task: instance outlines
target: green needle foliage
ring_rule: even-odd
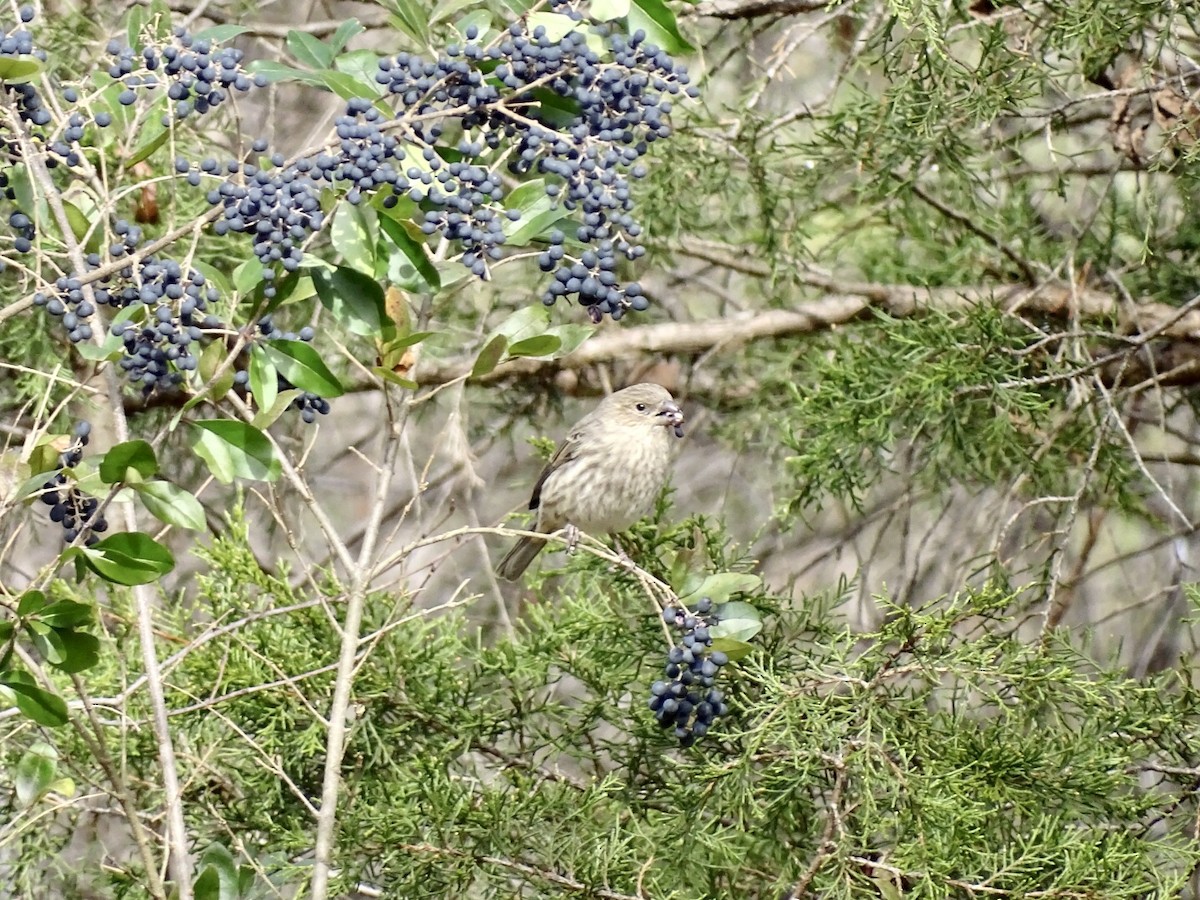
[[[1015,597],[994,586],[919,608],[891,607],[881,629],[864,635],[831,625],[839,600],[815,596],[799,606],[765,594],[748,598],[769,614],[754,651],[721,676],[733,711],[702,742],[683,752],[656,726],[644,700],[662,661],[663,635],[656,616],[634,584],[582,559],[561,580],[562,600],[530,609],[513,634],[485,644],[472,637],[460,613],[414,618],[391,630],[364,657],[355,689],[336,860],[342,890],[372,883],[391,896],[572,896],[684,898],[811,896],[973,896],[1173,896],[1200,859],[1190,828],[1196,812],[1194,754],[1200,694],[1174,673],[1139,682],[1100,669],[1066,641],[1029,642],[1007,615]],[[324,732],[312,711],[328,706],[338,606],[258,570],[239,526],[204,552],[212,567],[200,584],[199,601],[214,622],[252,619],[224,639],[194,644],[169,672],[169,699],[183,755],[191,833],[201,849],[213,841],[244,854],[248,897],[306,880],[313,797],[319,790]],[[402,597],[372,597],[365,634],[408,612]],[[116,891],[112,875],[60,873],[66,891]],[[124,654],[94,689],[112,690],[138,670],[136,654]],[[154,757],[151,738],[139,728],[122,751],[136,769]],[[82,782],[100,778],[69,739],[60,748]],[[21,843],[56,850],[51,834],[29,830]],[[683,546],[679,539],[653,548],[662,557]]]

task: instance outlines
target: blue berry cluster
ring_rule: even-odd
[[[51,507],[50,519],[62,525],[66,543],[71,544],[82,534],[86,534],[85,544],[90,546],[98,541],[96,534],[106,531],[108,526],[103,516],[99,514],[99,501],[80,492],[64,470],[76,467],[82,459],[83,449],[88,444],[91,428],[88,422],[80,421],[74,429],[74,440],[70,447],[60,455],[58,469],[52,478],[43,484],[42,502]]]
[[[14,100],[20,119],[29,125],[39,127],[48,125],[51,121],[51,111],[43,104],[40,94],[31,82],[13,84],[5,82],[4,87]],[[48,58],[46,52],[35,46],[32,33],[23,26],[0,32],[0,57],[14,57],[31,56],[43,62]],[[4,149],[6,158],[19,157],[19,148],[16,142],[0,138],[0,144]],[[30,5],[23,5],[19,12],[21,23],[28,24],[34,20],[34,10]],[[57,164],[57,159],[49,158],[46,164],[52,168]]]
[[[690,746],[706,733],[716,718],[729,712],[721,692],[713,686],[720,668],[729,662],[727,655],[721,651],[711,650],[712,639],[709,629],[719,621],[710,598],[703,598],[697,603],[694,613],[682,608],[669,607],[662,614],[666,623],[682,632],[680,642],[669,651],[665,674],[669,680],[658,680],[651,687],[649,705],[663,729],[672,728],[682,747]]]
[[[204,314],[208,303],[218,298],[217,290],[207,286],[204,276],[193,270],[184,271],[175,260],[160,260],[148,255],[139,263],[137,281],[127,282],[119,294],[104,289],[96,290],[97,301],[119,306],[142,305],[145,309],[137,320],[129,319],[112,324],[111,332],[122,338],[125,352],[119,363],[133,383],[140,385],[146,395],[157,389],[163,392],[183,382],[186,373],[197,369],[198,361],[193,349],[204,335],[203,328],[213,328],[219,325],[215,318]]]
[[[303,159],[291,167],[282,167],[283,157],[276,155],[271,158],[272,169],[260,168],[250,163],[229,162],[225,168],[232,175],[240,171],[243,177],[240,181],[231,179],[208,191],[206,198],[210,204],[223,207],[223,217],[214,223],[215,234],[222,235],[230,232],[251,234],[253,242],[253,251],[263,266],[266,285],[264,295],[269,298],[276,295],[274,264],[278,262],[286,272],[296,271],[303,256],[302,245],[306,237],[320,230],[325,220],[320,205],[320,188],[308,173],[312,165]],[[215,176],[221,168],[215,160],[207,159],[200,164],[201,171]],[[265,149],[265,142],[256,142],[255,148]],[[193,175],[199,178],[196,172],[189,172],[189,181]]]
[[[111,333],[122,338],[125,352],[118,363],[145,394],[173,387],[182,381],[185,373],[198,368],[193,346],[203,337],[202,328],[214,328],[218,323],[204,311],[219,295],[198,271],[185,271],[176,261],[148,256],[104,277],[92,286],[95,303],[118,309],[143,307],[131,317],[112,324]],[[54,294],[36,293],[33,303],[44,308],[49,315],[60,320],[69,340],[75,343],[92,339],[93,329],[90,321],[97,309],[85,296],[80,277],[63,275],[56,280]],[[139,246],[142,231],[136,226],[119,219],[113,228],[120,239],[109,248],[111,257],[119,257]],[[101,255],[90,253],[85,260],[91,270],[100,267]]]
[[[107,73],[124,86],[117,101],[126,107],[136,102],[138,89],[152,89],[161,86],[159,72],[167,85],[167,96],[173,102],[172,113],[176,119],[182,119],[194,112],[201,115],[217,107],[228,98],[230,91],[244,92],[267,83],[262,74],[252,78],[244,72],[241,65],[243,54],[239,49],[214,47],[209,41],[195,39],[183,27],[174,29],[172,43],[159,47],[148,45],[139,50],[123,45],[115,39],[109,42],[106,49],[112,60]],[[167,124],[171,116],[163,116],[163,125]]]
[[[451,45],[436,62],[405,54],[380,61],[376,80],[404,103],[406,115],[417,122],[413,132],[418,141],[431,145],[441,134],[439,114],[457,116],[465,133],[480,135],[459,145],[459,155],[468,158],[499,147],[505,137],[515,145],[507,163],[516,175],[533,171],[547,177],[547,194],[567,211],[580,213],[573,239],[587,249],[572,258],[565,247],[566,235],[556,231],[538,263],[556,276],[542,298],[551,305],[560,297],[576,297],[597,322],[605,313],[617,319],[628,309],[645,309],[647,302],[638,284],[621,284],[616,272],[618,260],[642,257],[641,227],[632,216],[631,180],[645,176],[645,167],[637,162],[653,141],[669,136],[670,95],[689,92],[687,72],[639,31],[630,37],[611,35],[606,40],[612,59],[607,61],[588,46],[584,31],[571,31],[556,42],[539,25],[531,30],[524,21],[513,23],[497,40],[481,46],[477,28],[467,27],[464,45]],[[435,207],[425,213],[425,233],[440,231],[466,245],[465,263],[478,275],[486,273],[485,257],[497,258],[503,238],[492,211],[486,218],[479,213],[503,197],[498,178],[479,166],[459,162],[460,172],[434,175],[416,168],[406,174],[428,186],[432,177],[457,179],[449,198],[415,186],[411,196]],[[556,0],[550,4],[579,22],[583,17],[570,0]],[[436,174],[439,161],[428,147],[425,157]]]

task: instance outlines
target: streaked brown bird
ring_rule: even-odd
[[[622,532],[648,512],[668,477],[672,459],[672,435],[682,437],[683,412],[666,389],[656,384],[640,383],[611,394],[572,428],[536,481],[528,508],[538,511],[535,530],[546,534],[568,527],[568,548],[573,547],[580,530],[593,535]],[[497,574],[509,580],[517,580],[545,545],[545,541],[525,536],[514,545],[497,566]]]

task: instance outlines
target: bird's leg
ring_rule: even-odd
[[[574,552],[581,537],[581,533],[579,528],[571,523],[567,523],[564,528],[566,540],[566,551],[569,555]]]
[[[623,548],[617,538],[616,534],[610,534],[610,538],[616,551],[619,561],[623,564],[632,564],[632,560]]]

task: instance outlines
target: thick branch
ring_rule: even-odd
[[[1055,282],[1032,288],[1013,286],[945,288],[846,282],[806,272],[799,277],[807,284],[836,292],[819,300],[800,304],[789,310],[770,310],[745,316],[690,323],[673,323],[616,327],[598,334],[568,356],[554,360],[525,358],[506,362],[476,381],[490,382],[562,369],[576,370],[603,363],[640,356],[698,353],[754,340],[823,331],[854,320],[873,308],[901,318],[929,311],[964,312],[978,306],[997,306],[1009,311],[1063,318],[1073,313],[1081,319],[1111,319],[1119,323],[1116,332],[1131,335],[1154,331],[1158,336],[1200,340],[1200,311],[1185,311],[1161,303],[1144,303],[1131,308],[1109,293]],[[440,384],[468,376],[475,358],[423,359],[416,369],[416,380],[423,384]]]
[[[682,15],[709,17],[723,19],[746,19],[770,15],[777,16],[787,16],[820,11],[827,9],[829,5],[828,0],[708,0],[691,7],[685,7],[680,10]]]

